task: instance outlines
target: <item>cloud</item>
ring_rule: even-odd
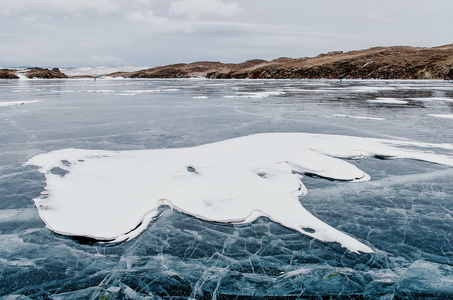
[[[211,16],[230,17],[234,17],[240,15],[244,13],[240,6],[236,3],[225,3],[220,0],[180,0],[182,1],[172,2],[169,11],[171,15],[182,16],[186,16],[192,19],[198,19],[202,16]]]
[[[85,61],[89,63],[89,65],[108,65],[110,66],[115,65],[119,65],[124,64],[124,60],[122,58],[114,56],[99,56],[93,55],[95,56],[91,56]]]
[[[147,23],[155,25],[164,25],[168,23],[170,21],[165,17],[160,17],[155,15],[153,11],[149,10],[137,10],[137,11],[126,14],[126,19],[129,20]]]
[[[0,38],[3,52],[0,58],[0,64],[6,66],[31,65],[45,66],[116,65],[120,64],[155,65],[202,60],[212,60],[230,62],[238,62],[257,57],[271,59],[282,56],[297,57],[312,56],[333,50],[349,50],[400,44],[418,46],[433,46],[451,43],[449,32],[451,17],[449,13],[453,8],[453,0],[438,0],[438,5],[430,5],[420,0],[402,0],[396,3],[389,0],[370,3],[357,0],[338,1],[334,0],[286,0],[284,6],[279,2],[268,0],[129,0],[0,0]],[[421,18],[430,22],[420,22]],[[387,9],[391,3],[392,11]]]
[[[25,18],[29,15],[35,15],[58,16],[58,14],[62,14],[68,16],[93,15],[101,15],[111,13],[117,11],[119,7],[115,0],[98,0],[94,1],[90,0],[79,0],[75,1],[65,0],[17,0],[13,1],[2,1],[2,8],[0,12],[1,15],[20,15]]]

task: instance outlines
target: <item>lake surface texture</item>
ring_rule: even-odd
[[[395,299],[420,298],[443,299],[453,297],[453,85],[452,81],[226,80],[183,79],[179,80],[74,79],[70,80],[0,80],[0,297],[11,299],[185,299],[332,298]]]

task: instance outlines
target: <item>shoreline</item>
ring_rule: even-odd
[[[0,69],[0,79],[40,78],[45,79],[67,79],[90,78],[95,79],[103,77],[142,79],[198,78],[213,79],[384,79],[407,80],[453,80],[453,44],[429,48],[401,46],[391,47],[375,47],[369,49],[345,52],[339,51],[333,51],[313,57],[297,58],[298,59],[284,57],[269,61],[257,59],[250,60],[240,63],[226,63],[205,61],[190,63],[184,63],[153,67],[130,67],[126,66],[118,67],[78,68],[62,71],[58,68],[49,69],[36,67],[19,70],[11,69]],[[101,74],[103,68],[107,73]],[[78,75],[70,76],[70,72]]]

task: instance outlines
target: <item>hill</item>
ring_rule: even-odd
[[[35,67],[33,68],[29,68],[24,70],[10,69],[0,69],[0,79],[20,79],[21,75],[29,79],[35,78],[48,79],[64,79],[68,77],[57,68],[50,69],[40,68]]]
[[[335,51],[309,58],[294,59],[290,58],[280,58],[272,61],[258,60],[251,60],[237,64],[226,64],[218,62],[198,62],[186,64],[179,64],[157,67],[130,73],[113,73],[112,76],[120,76],[130,78],[186,78],[195,77],[218,78],[263,78],[276,79],[299,78],[360,79],[453,79],[453,44],[438,47],[426,48],[402,46],[388,47],[377,47],[365,50],[345,52]]]
[[[346,52],[334,51],[309,58],[281,58],[269,61],[257,59],[251,60],[241,63],[227,63],[203,61],[185,64],[178,64],[156,67],[142,70],[105,74],[101,76],[107,76],[131,78],[192,78],[196,77],[224,79],[234,78],[269,79],[282,79],[299,78],[318,79],[322,78],[331,79],[442,79],[453,80],[453,44],[429,48],[403,46],[387,47],[376,47],[364,50]],[[51,69],[31,68],[19,72],[29,78],[67,78],[67,74],[62,73],[58,68]],[[17,70],[1,69],[0,78],[7,79],[16,79],[20,77]],[[69,78],[75,78],[81,76],[71,76],[69,72]],[[88,75],[82,77],[99,77]]]

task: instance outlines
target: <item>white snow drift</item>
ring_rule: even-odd
[[[253,135],[190,148],[131,151],[115,151],[66,149],[38,155],[30,159],[26,164],[38,166],[47,179],[45,190],[40,197],[34,200],[41,217],[49,229],[63,235],[88,237],[105,242],[117,242],[133,238],[146,228],[149,222],[158,215],[158,206],[167,205],[200,219],[219,222],[247,223],[264,216],[291,229],[325,242],[337,242],[353,252],[374,252],[371,248],[351,237],[333,228],[315,217],[303,207],[298,198],[308,192],[301,181],[302,174],[313,174],[321,177],[346,181],[357,182],[369,180],[369,176],[352,164],[339,158],[354,159],[371,156],[414,159],[453,166],[453,145],[447,144],[443,145],[331,135],[296,133],[270,133]],[[436,148],[447,154],[441,155],[430,152]]]

